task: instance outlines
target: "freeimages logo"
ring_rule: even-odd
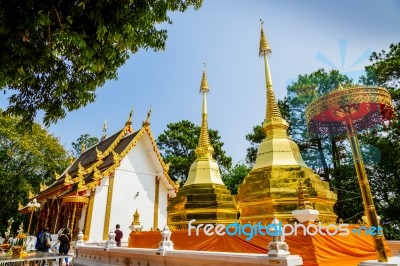
[[[218,235],[222,236],[226,234],[230,236],[239,235],[237,236],[245,235],[248,242],[256,235],[267,236],[288,236],[293,235],[297,236],[299,232],[304,236],[308,235],[313,236],[319,234],[323,236],[329,235],[330,236],[336,235],[343,236],[347,236],[351,233],[359,235],[363,234],[374,236],[376,235],[383,236],[383,228],[379,226],[377,227],[372,226],[370,227],[362,226],[358,228],[349,229],[349,224],[333,224],[323,225],[319,222],[318,224],[308,224],[306,225],[297,223],[284,225],[280,222],[277,224],[272,223],[265,226],[259,222],[256,224],[243,224],[235,223],[226,225],[220,224],[215,225],[211,224],[203,224],[193,225],[196,221],[196,219],[192,219],[188,224],[188,235],[191,236],[193,228],[195,230],[195,234],[197,237],[200,233],[201,228],[206,236]]]

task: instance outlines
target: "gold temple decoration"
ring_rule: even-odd
[[[320,212],[319,217],[322,221],[331,222],[336,221],[336,216],[333,211],[333,206],[336,200],[336,194],[329,189],[329,184],[321,179],[306,165],[301,156],[299,148],[295,142],[289,137],[287,132],[289,124],[282,116],[276,101],[269,65],[268,57],[271,53],[271,49],[264,32],[263,23],[261,20],[260,40],[259,55],[263,58],[265,74],[266,98],[266,106],[265,117],[262,125],[262,129],[265,134],[265,138],[259,146],[255,164],[238,189],[237,201],[240,214],[240,223],[248,223],[272,221],[274,215],[283,222],[293,219],[292,211],[297,209],[298,201],[298,190],[299,179],[302,179],[307,186],[310,197],[310,202],[315,204],[315,208]]]
[[[104,157],[103,153],[99,150],[98,149],[96,146],[96,152],[97,160],[102,160]]]
[[[176,180],[173,186],[175,190],[175,192],[179,192],[180,187],[180,183],[177,179],[177,182]]]
[[[83,180],[82,180],[78,183],[77,188],[77,192],[80,192],[85,191],[89,188],[85,185],[85,181]]]
[[[106,206],[104,223],[103,232],[103,240],[109,239],[108,238],[109,229],[110,225],[111,209],[113,195],[114,179],[114,173],[111,173],[109,177],[109,181],[107,193],[107,197]]]
[[[42,183],[40,183],[40,192],[41,192],[48,188],[48,186],[46,184]]]
[[[102,177],[101,173],[96,167],[93,172],[93,179],[96,181],[100,180]]]
[[[112,151],[113,157],[114,164],[115,163],[119,163],[122,159],[122,158],[119,154],[114,151]]]
[[[378,87],[361,87],[357,86],[348,88],[338,88],[323,96],[309,104],[306,109],[306,119],[310,131],[319,135],[326,134],[333,135],[346,133],[350,144],[353,156],[353,160],[356,170],[363,200],[364,208],[371,226],[375,228],[379,228],[379,222],[370,188],[369,181],[366,172],[357,135],[357,130],[363,130],[385,122],[394,119],[395,115],[390,94],[386,89]],[[377,256],[379,262],[387,262],[388,260],[384,245],[384,236],[376,234],[373,238]]]
[[[88,197],[84,196],[74,195],[70,195],[72,196],[67,196],[62,198],[62,204],[70,204],[73,206],[72,217],[70,221],[70,231],[71,237],[74,237],[75,219],[76,213],[78,206],[78,205],[82,206],[88,203],[89,201]]]
[[[180,190],[177,184],[173,184],[175,189],[179,191],[176,197],[171,199],[171,204],[168,208],[168,225],[177,229],[186,229],[189,221],[196,218],[196,224],[227,224],[236,222],[237,218],[237,210],[233,197],[224,184],[221,178],[218,164],[212,156],[215,150],[211,146],[208,129],[208,119],[206,95],[209,90],[205,69],[204,68],[200,88],[203,97],[201,130],[197,147],[195,151],[197,157],[190,167],[187,180]]]
[[[147,114],[146,120],[142,123],[142,126],[146,126],[150,125],[150,119],[152,111],[151,105]]]
[[[132,225],[136,225],[140,226],[140,215],[137,209],[136,210],[133,216],[133,218]]]
[[[153,218],[153,230],[157,230],[158,229],[159,205],[159,199],[160,185],[160,181],[158,176],[156,176],[155,179],[155,196],[154,201]]]
[[[86,175],[85,169],[81,164],[81,162],[79,162],[78,165],[78,177],[77,175],[78,180],[81,180],[84,176],[85,175]]]
[[[70,185],[74,183],[71,176],[67,173],[69,172],[66,172],[65,175],[64,184],[66,185]]]
[[[58,180],[60,178],[60,174],[58,174],[55,170],[54,175],[55,180]]]
[[[28,199],[32,199],[35,195],[30,191],[32,190],[29,190],[28,195]]]
[[[87,214],[85,218],[85,225],[84,229],[85,233],[84,234],[85,236],[89,236],[90,234],[91,225],[93,212],[93,208],[95,196],[95,191],[92,191],[91,189],[88,203]]]
[[[170,168],[171,164],[171,162],[169,162],[166,164],[165,165],[164,169],[165,167],[165,171],[167,171],[168,172]]]
[[[26,207],[22,205],[21,202],[18,202],[18,210],[22,210],[22,209]]]
[[[72,165],[75,160],[75,159],[72,155],[71,157],[70,155],[69,160],[70,165]]]
[[[298,189],[298,210],[307,209],[314,209],[310,201],[309,200],[309,196],[307,187],[304,185],[303,180],[300,180],[300,183]]]
[[[133,110],[133,106],[129,114],[129,116],[125,124],[126,132],[127,134],[128,132],[131,133],[133,132],[132,122]]]

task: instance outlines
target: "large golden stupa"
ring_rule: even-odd
[[[227,224],[236,222],[238,211],[234,202],[234,198],[224,184],[221,178],[219,168],[217,163],[212,157],[214,150],[210,143],[208,128],[208,116],[207,109],[206,94],[209,90],[206,74],[204,69],[203,73],[200,91],[203,95],[202,118],[201,129],[198,146],[195,151],[197,158],[192,164],[190,168],[188,177],[185,183],[178,193],[176,197],[171,199],[171,204],[168,208],[168,224],[171,228],[178,229],[187,229],[189,220],[196,219],[191,225],[204,224]]]
[[[287,131],[289,126],[288,122],[283,119],[275,99],[271,76],[267,56],[272,53],[264,33],[263,28],[261,28],[260,48],[259,53],[264,59],[266,82],[267,99],[266,114],[262,127],[266,137],[260,145],[258,151],[256,161],[252,169],[239,187],[237,198],[238,207],[240,212],[240,223],[269,222],[273,219],[274,215],[282,222],[288,221],[294,218],[291,212],[297,208],[298,199],[297,194],[297,190],[300,180],[307,187],[311,202],[315,209],[319,210],[319,219],[323,222],[333,222],[337,218],[333,211],[333,207],[337,198],[336,194],[330,190],[328,182],[322,181],[319,176],[308,167],[303,160],[298,147],[296,143],[289,138]]]

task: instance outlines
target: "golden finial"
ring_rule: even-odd
[[[34,195],[29,189],[28,195],[28,199],[32,199],[34,196]]]
[[[25,206],[22,205],[20,201],[18,204],[18,210],[22,210]]]
[[[209,91],[209,90],[206,74],[206,65],[204,62],[204,67],[203,71],[201,84],[200,88],[200,92],[203,93],[208,93]]]
[[[147,114],[146,120],[143,122],[142,126],[149,125],[150,125],[150,119],[152,111],[152,108],[151,105]]]
[[[140,221],[139,219],[140,215],[137,209],[136,208],[135,214],[134,212],[132,224],[135,225],[141,226],[140,225]]]
[[[104,157],[103,153],[99,150],[98,149],[97,147],[95,148],[97,156],[97,160],[100,160],[104,158]]]
[[[171,162],[167,162],[169,163],[165,164],[165,168],[166,172],[168,172],[170,168],[171,164]]]
[[[81,162],[79,162],[78,165],[78,174],[79,178],[83,178],[83,177],[86,173],[84,170],[84,168],[81,164]]]
[[[107,137],[107,123],[105,119],[104,123],[102,133],[103,131],[101,141],[105,140]]]
[[[261,19],[260,18],[261,26],[261,35],[260,39],[259,54],[260,57],[266,56],[272,53],[272,50],[271,50],[268,42],[266,37],[264,33],[263,26],[264,21]]]
[[[60,174],[58,174],[55,170],[54,175],[55,180],[58,180],[60,178]]]
[[[178,179],[177,182],[176,180],[173,186],[175,190],[176,193],[179,192],[180,187],[180,183]]]
[[[70,185],[74,183],[72,180],[72,178],[68,173],[67,171],[65,174],[64,184],[66,185]]]
[[[299,210],[306,209],[313,209],[313,207],[310,201],[309,200],[309,196],[307,187],[304,185],[303,180],[300,180],[298,190],[298,208]]]
[[[130,110],[129,116],[125,124],[126,128],[127,128],[127,132],[132,133],[133,131],[132,124],[133,108],[132,106],[131,112]]]
[[[101,173],[96,167],[94,168],[93,179],[97,181],[97,180],[101,179]]]
[[[81,154],[85,152],[86,148],[86,144],[84,143],[82,143],[81,148]]]
[[[70,156],[69,160],[70,164],[71,165],[72,165],[75,159],[73,156]]]
[[[40,183],[40,192],[41,192],[48,188],[48,186],[46,184],[42,183]]]
[[[85,182],[86,181],[82,180],[78,183],[77,188],[77,192],[79,192],[87,190],[88,188],[89,187],[85,186]]]
[[[88,190],[92,190],[93,191],[96,187],[98,183],[97,182],[96,180],[95,182],[91,182],[86,185]]]
[[[200,92],[202,92],[203,96],[202,115],[202,119],[201,128],[198,145],[195,151],[197,156],[200,157],[202,156],[211,157],[214,151],[213,147],[211,146],[210,141],[208,130],[208,118],[207,107],[206,94],[209,90],[205,72],[205,68],[203,71],[203,76],[200,88]]]
[[[117,163],[122,159],[120,155],[114,151],[112,151],[113,157],[114,164],[115,163]]]

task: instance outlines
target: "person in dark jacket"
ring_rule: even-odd
[[[123,232],[120,230],[120,226],[118,223],[116,226],[115,235],[115,239],[117,247],[120,247],[121,245],[121,241],[123,236]]]
[[[59,250],[59,254],[68,255],[69,249],[70,249],[70,245],[71,237],[70,232],[68,228],[65,228],[62,233],[59,237],[59,243],[60,241]],[[65,258],[66,266],[68,266],[68,258]],[[59,265],[62,265],[62,259],[59,260]]]
[[[37,236],[37,241],[35,247],[37,251],[45,252],[49,252],[50,246],[50,245],[46,244],[51,242],[51,237],[49,233],[49,229],[50,228],[46,227],[45,228],[41,230]]]

